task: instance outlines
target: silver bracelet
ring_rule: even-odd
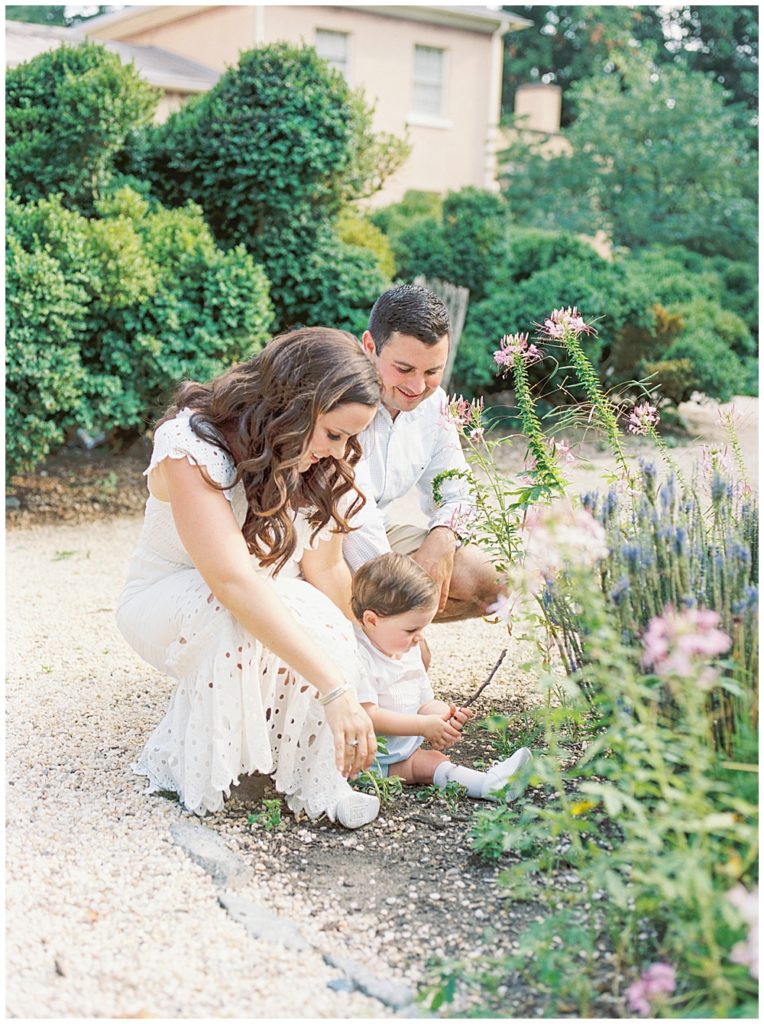
[[[323,706],[324,706],[339,698],[351,688],[349,682],[345,682],[332,690],[318,698],[318,703]]]

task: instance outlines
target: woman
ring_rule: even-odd
[[[315,818],[324,813],[351,829],[370,822],[380,809],[377,798],[354,791],[346,780],[371,763],[377,749],[371,722],[356,699],[353,684],[359,670],[350,616],[350,577],[341,552],[342,535],[363,499],[353,484],[353,468],[361,453],[356,437],[375,416],[381,388],[375,368],[351,334],[316,326],[276,337],[256,356],[207,384],[184,383],[154,433],[154,448],[147,474],[149,491],[144,524],[116,614],[123,636],[145,660],[178,680],[169,709],[147,743],[134,770],[149,778],[149,791],[175,790],[187,808],[197,813],[219,810],[240,775],[258,772],[271,775],[291,810]]]

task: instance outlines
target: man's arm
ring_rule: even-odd
[[[356,485],[366,499],[366,504],[350,521],[355,529],[343,538],[343,555],[353,573],[370,559],[391,550],[387,537],[384,518],[374,499],[372,484],[368,463],[363,458],[355,468]]]
[[[435,581],[440,589],[438,613],[442,612],[446,606],[456,551],[460,543],[458,531],[459,523],[469,517],[474,507],[467,480],[468,466],[462,450],[458,433],[453,423],[449,422],[442,408],[433,427],[435,432],[430,458],[417,483],[421,506],[429,520],[429,534],[413,557]],[[434,481],[445,472],[451,475],[438,481],[439,501],[434,500],[433,488]],[[444,406],[446,398],[441,390],[439,397]]]

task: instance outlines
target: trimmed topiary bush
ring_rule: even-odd
[[[212,90],[188,104],[160,126],[148,130],[134,158],[134,171],[147,174],[158,197],[173,207],[192,200],[200,205],[216,238],[227,246],[242,244],[265,269],[272,286],[271,294],[280,326],[304,319],[312,301],[321,297],[306,295],[306,279],[311,277],[313,253],[325,251],[326,232],[345,203],[380,186],[380,166],[388,172],[399,164],[407,152],[401,141],[371,132],[371,111],[357,93],[353,93],[342,75],[318,57],[313,48],[277,43],[243,53],[238,66],[228,70]],[[360,296],[353,316],[368,312]]]
[[[65,206],[91,213],[95,200],[121,179],[116,163],[133,134],[151,121],[161,93],[142,80],[133,65],[123,65],[119,57],[98,44],[84,43],[75,47],[61,46],[7,71],[6,81],[6,175],[14,195],[28,202],[43,198],[52,193],[61,193]]]

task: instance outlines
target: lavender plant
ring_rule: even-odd
[[[514,897],[547,903],[548,913],[522,936],[514,955],[442,966],[431,991],[437,1002],[453,998],[462,984],[477,986],[485,993],[484,1012],[502,1016],[502,982],[514,971],[549,997],[547,1012],[570,1012],[570,1000],[585,1017],[595,1004],[594,953],[596,942],[606,936],[611,958],[605,975],[622,1010],[640,1015],[745,1016],[756,1015],[757,967],[755,918],[757,835],[758,510],[755,495],[745,476],[731,418],[728,423],[733,460],[723,451],[707,451],[688,485],[656,430],[658,411],[647,401],[632,409],[628,429],[651,438],[671,470],[663,483],[649,460],[633,470],[627,465],[616,416],[580,346],[579,335],[589,329],[575,308],[553,311],[541,333],[565,346],[619,467],[619,478],[606,493],[591,492],[578,503],[565,499],[559,447],[544,436],[528,382],[527,365],[541,356],[525,335],[505,336],[493,358],[512,375],[532,465],[531,488],[512,492],[496,468],[492,444],[479,429],[480,459],[474,461],[475,439],[466,438],[467,458],[479,471],[483,498],[473,524],[473,538],[507,554],[501,563],[509,594],[494,610],[509,622],[522,600],[534,603],[547,635],[555,643],[565,675],[553,666],[547,643],[538,668],[542,699],[537,712],[544,753],[535,759],[533,783],[544,788],[544,800],[477,812],[472,838],[476,853],[496,859],[513,858],[500,879]],[[494,514],[490,493],[512,493],[511,545],[500,536],[508,521]],[[574,874],[576,883],[561,890],[554,882],[561,867]],[[554,941],[564,928],[575,933],[575,941],[561,947]],[[585,741],[576,754],[570,737]]]
[[[717,754],[707,738],[706,695],[725,686],[725,676],[713,659],[728,650],[731,640],[720,628],[718,615],[696,609],[670,610],[655,618],[638,651],[624,642],[602,591],[590,586],[591,565],[572,548],[564,557],[564,569],[584,627],[591,656],[584,677],[595,681],[594,726],[584,753],[570,768],[569,716],[585,714],[590,706],[580,686],[584,672],[567,677],[565,706],[545,699],[540,710],[547,751],[535,758],[535,783],[546,791],[540,802],[476,813],[472,840],[477,851],[497,857],[515,856],[500,878],[512,896],[548,906],[548,915],[532,935],[522,936],[518,952],[509,957],[449,967],[449,976],[480,985],[486,993],[485,1011],[501,1017],[501,1000],[495,997],[508,973],[516,971],[550,1000],[545,1012],[559,1013],[562,999],[574,999],[579,1015],[589,1016],[603,983],[625,1011],[641,1015],[744,1016],[755,1010],[756,984],[749,905],[755,900],[757,836],[755,803],[742,799],[732,781],[716,775]],[[570,940],[565,949],[543,947],[566,921]],[[599,944],[610,949],[605,970],[597,972],[593,953]],[[568,984],[550,983],[548,964],[553,951],[556,971],[569,979]],[[547,695],[560,683],[551,671],[540,676]],[[554,881],[562,866],[576,881],[562,889]],[[540,528],[551,534],[555,510],[543,513]],[[667,694],[675,707],[670,721],[661,711]],[[435,990],[445,990],[442,970]]]

